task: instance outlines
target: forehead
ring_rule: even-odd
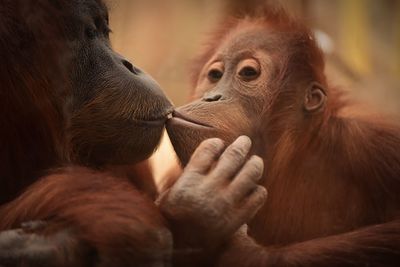
[[[97,0],[75,0],[71,2],[77,15],[84,16],[96,16],[107,17],[108,15],[108,11],[106,6],[103,1]]]
[[[270,27],[264,23],[258,23],[243,21],[245,22],[240,23],[225,36],[217,50],[217,54],[224,56],[232,56],[242,52],[244,53],[247,51],[251,52],[255,50],[263,50],[267,52],[273,48],[273,46],[276,42],[276,32],[274,33]]]

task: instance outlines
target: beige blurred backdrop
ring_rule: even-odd
[[[328,75],[331,85],[338,85],[350,90],[352,95],[373,106],[380,108],[384,111],[395,115],[400,114],[400,0],[282,0],[281,3],[292,13],[302,18],[313,28],[320,43],[326,54]],[[225,16],[237,13],[245,9],[256,8],[262,0],[107,0],[110,10],[111,38],[114,49],[153,76],[176,106],[184,103],[189,91],[189,81],[190,59],[199,52],[206,39],[207,35]],[[156,179],[159,179],[175,160],[172,148],[168,140],[164,138],[160,148],[151,159],[155,172]]]

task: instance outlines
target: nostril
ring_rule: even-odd
[[[222,95],[220,94],[214,94],[210,95],[207,95],[203,97],[203,101],[210,102],[217,101],[221,99],[222,97]]]
[[[125,60],[122,60],[123,65],[132,73],[138,75],[140,72],[140,70],[132,65],[129,61]]]
[[[133,65],[133,69],[134,73],[139,74],[143,72],[138,68],[134,66]]]

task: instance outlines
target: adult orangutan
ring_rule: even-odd
[[[261,177],[263,164],[258,157],[246,160],[251,144],[249,137],[242,137],[226,149],[221,139],[211,139],[202,144],[178,183],[170,191],[167,198],[160,198],[159,203],[170,216],[168,222],[162,217],[159,208],[147,193],[154,197],[153,182],[146,165],[130,166],[147,158],[157,146],[168,114],[173,108],[158,86],[150,77],[112,50],[110,46],[107,9],[100,0],[5,0],[0,3],[0,117],[1,127],[0,171],[1,187],[0,230],[9,230],[0,233],[0,266],[169,266],[172,258],[199,264],[209,255],[259,208],[265,198],[265,190],[255,182]],[[245,189],[239,185],[245,182],[254,185]],[[195,255],[185,253],[186,249],[196,251]],[[172,255],[174,247],[180,252]]]
[[[360,109],[345,100],[340,90],[329,85],[324,74],[324,60],[312,34],[301,22],[287,15],[283,9],[269,6],[262,10],[228,22],[217,30],[205,52],[198,59],[195,66],[193,102],[174,110],[172,119],[167,122],[167,129],[173,145],[181,161],[185,165],[196,146],[203,140],[210,137],[219,137],[228,142],[243,134],[250,136],[253,141],[252,153],[263,158],[265,166],[264,176],[259,183],[267,188],[269,195],[268,200],[248,224],[247,236],[239,231],[218,261],[218,266],[400,266],[400,127],[393,122],[361,114]]]

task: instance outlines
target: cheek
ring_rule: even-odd
[[[246,135],[251,135],[252,131],[252,119],[249,115],[246,105],[243,105],[243,102],[234,100],[229,100],[225,101],[221,101],[221,103],[214,105],[205,106],[202,112],[196,114],[201,120],[209,123],[218,131],[219,135],[228,141],[233,141],[237,136],[245,134]]]
[[[195,89],[192,92],[189,99],[190,102],[202,99],[204,95],[207,91],[212,90],[213,86],[215,86],[215,84],[211,84],[207,81],[204,81],[196,85]]]
[[[250,134],[251,130],[251,118],[247,115],[249,115],[248,110],[247,112],[246,107],[241,105],[232,103],[226,107],[220,110],[217,114],[219,118],[215,118],[216,123],[219,129],[224,132],[228,134],[238,135],[245,134]],[[211,116],[210,120],[214,119]]]
[[[253,82],[249,83],[238,81],[230,87],[230,97],[235,103],[232,104],[231,110],[238,114],[242,117],[246,118],[247,121],[259,116],[262,114],[264,103],[265,98],[262,94],[262,88],[258,85],[261,83]]]

